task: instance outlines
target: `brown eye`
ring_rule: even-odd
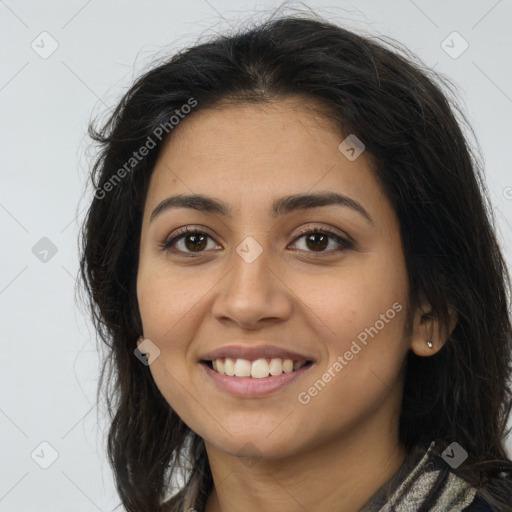
[[[193,234],[188,234],[183,236],[184,243],[186,248],[192,251],[200,251],[206,247],[206,241],[207,237],[199,234],[195,234],[191,233]]]
[[[329,237],[321,233],[314,233],[306,236],[306,243],[309,248],[315,250],[322,250],[326,248],[329,242]]]
[[[162,250],[171,250],[172,252],[195,253],[202,253],[208,244],[208,239],[212,239],[209,235],[199,230],[187,228],[180,233],[166,241],[162,245]],[[173,250],[176,245],[177,250]],[[181,247],[177,246],[181,243]]]
[[[295,240],[297,241],[304,237],[306,249],[300,249],[309,252],[315,252],[320,253],[324,252],[330,253],[353,247],[352,243],[335,233],[327,229],[314,228],[303,231]],[[327,251],[325,250],[331,240],[335,241],[340,247]]]

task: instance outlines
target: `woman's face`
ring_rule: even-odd
[[[372,444],[396,425],[401,397],[403,360],[408,350],[426,343],[418,333],[405,331],[408,284],[398,220],[370,168],[365,152],[338,149],[343,138],[323,119],[300,106],[293,98],[266,105],[224,105],[223,109],[197,111],[178,125],[160,155],[150,182],[143,219],[137,289],[144,334],[161,352],[148,367],[162,395],[188,426],[204,438],[208,446],[224,452],[274,458],[300,453],[319,445],[364,434]],[[165,243],[187,228],[200,234],[186,234],[163,248]],[[187,201],[183,199],[194,194],[207,198]],[[164,201],[182,195],[181,204]],[[317,228],[318,234],[303,234]]]

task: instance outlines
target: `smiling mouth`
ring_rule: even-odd
[[[312,361],[293,361],[292,359],[272,358],[260,358],[255,360],[226,358],[221,358],[213,360],[203,360],[201,362],[217,373],[230,377],[245,377],[251,379],[260,379],[280,375],[284,373],[292,373],[304,367],[312,365]]]

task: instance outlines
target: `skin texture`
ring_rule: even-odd
[[[443,346],[433,319],[428,317],[428,303],[414,313],[411,333],[405,328],[409,288],[397,217],[374,176],[365,153],[351,162],[337,149],[343,138],[325,119],[301,105],[298,98],[287,98],[267,104],[225,104],[223,108],[195,112],[177,126],[160,154],[148,189],[142,226],[137,291],[145,338],[149,338],[161,351],[149,368],[161,393],[188,426],[204,438],[215,485],[207,504],[207,512],[279,510],[357,511],[401,465],[406,453],[398,442],[398,422],[403,386],[403,361],[409,349],[422,356],[432,355]],[[215,387],[198,362],[202,353],[241,340],[247,345],[268,343],[300,352],[315,360],[315,364],[296,381],[269,396],[254,398],[235,397]],[[321,191],[337,192],[358,201],[374,220],[372,224],[350,207],[333,205],[292,212],[275,219],[268,213],[273,199],[288,195]],[[403,306],[354,356],[307,404],[299,403],[298,394],[308,390],[351,346],[361,332],[375,324],[396,302]],[[231,218],[184,208],[165,211],[150,221],[151,211],[170,195],[194,193],[212,196],[228,204],[234,212]],[[325,248],[315,249],[306,236],[299,237],[301,228],[328,228],[354,241],[354,247],[345,247],[331,238]],[[173,251],[159,246],[181,227],[198,228],[210,237],[201,252],[194,252],[194,245],[183,238],[175,243]],[[263,253],[249,264],[235,250],[248,235],[256,239]],[[178,256],[178,249],[192,254],[196,257]],[[431,339],[435,346],[429,349],[425,340]]]

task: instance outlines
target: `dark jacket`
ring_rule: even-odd
[[[487,490],[494,496],[500,496],[505,498],[504,502],[512,506],[512,476],[500,480],[500,485],[498,486],[488,487]],[[477,491],[474,501],[469,506],[465,508],[463,512],[503,512],[501,509],[491,506],[487,500]]]

